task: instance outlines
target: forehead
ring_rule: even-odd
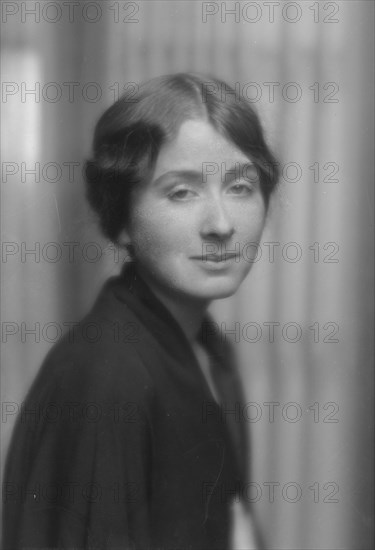
[[[154,172],[154,179],[167,171],[173,170],[190,169],[200,170],[203,162],[225,162],[229,164],[249,162],[249,158],[231,142],[223,136],[210,124],[204,120],[187,120],[182,123],[175,139],[162,147],[159,153]]]

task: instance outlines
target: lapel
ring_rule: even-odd
[[[211,329],[207,332],[202,324],[201,333],[201,341],[205,342],[210,354],[211,360],[211,369],[212,375],[216,382],[221,398],[220,411],[221,417],[221,421],[224,426],[226,435],[229,441],[234,453],[233,457],[236,462],[237,470],[240,474],[240,478],[244,481],[248,478],[248,468],[249,450],[247,430],[245,417],[243,413],[245,403],[245,399],[240,378],[237,370],[235,366],[236,362],[231,345],[223,338],[215,323],[208,316],[205,321],[209,323]]]
[[[210,338],[201,339],[209,354],[212,371],[221,399],[221,404],[217,404],[211,392],[193,351],[183,331],[173,316],[155,295],[140,276],[133,263],[125,266],[120,277],[112,279],[113,290],[117,299],[128,307],[139,321],[138,340],[135,344],[138,353],[147,367],[159,392],[163,397],[163,407],[166,416],[163,421],[172,426],[181,445],[186,453],[190,453],[195,449],[208,444],[222,446],[225,440],[232,451],[231,455],[240,479],[246,480],[247,456],[246,436],[242,415],[242,393],[233,363],[233,357],[227,343],[223,343],[217,331],[210,330]],[[202,325],[214,327],[212,320],[207,316]],[[176,395],[176,386],[183,390]],[[223,462],[223,455],[218,462]]]

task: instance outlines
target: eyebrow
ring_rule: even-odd
[[[168,171],[160,175],[153,183],[153,185],[158,185],[162,183],[164,179],[171,178],[175,178],[187,180],[192,183],[197,182],[195,183],[200,183],[202,178],[202,171],[185,170],[175,171]]]
[[[160,185],[164,179],[173,178],[184,180],[193,183],[197,183],[201,184],[206,182],[208,176],[218,174],[221,176],[222,183],[228,183],[234,181],[238,178],[247,177],[246,171],[250,168],[256,168],[255,164],[250,161],[244,163],[238,162],[233,165],[227,170],[222,170],[223,162],[216,172],[210,172],[204,173],[204,169],[202,165],[202,170],[198,171],[194,170],[176,170],[168,171],[160,175],[153,183],[153,185]]]

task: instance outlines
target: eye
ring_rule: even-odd
[[[240,196],[243,196],[251,194],[254,190],[254,189],[253,185],[249,182],[242,182],[240,183],[236,183],[233,185],[229,187],[228,191],[231,195],[232,194]]]
[[[168,198],[172,200],[181,201],[187,200],[194,197],[196,195],[195,194],[192,190],[184,188],[179,189],[175,190],[174,191],[168,194]]]

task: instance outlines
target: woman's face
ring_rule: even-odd
[[[130,220],[127,228],[122,234],[123,240],[132,243],[135,248],[135,258],[139,271],[151,287],[170,297],[172,292],[178,299],[208,301],[229,296],[235,292],[251,268],[265,220],[266,210],[255,169],[248,158],[237,147],[222,136],[208,122],[201,120],[188,120],[182,124],[175,140],[163,146],[160,151],[153,175],[147,183],[137,188],[132,199]]]

